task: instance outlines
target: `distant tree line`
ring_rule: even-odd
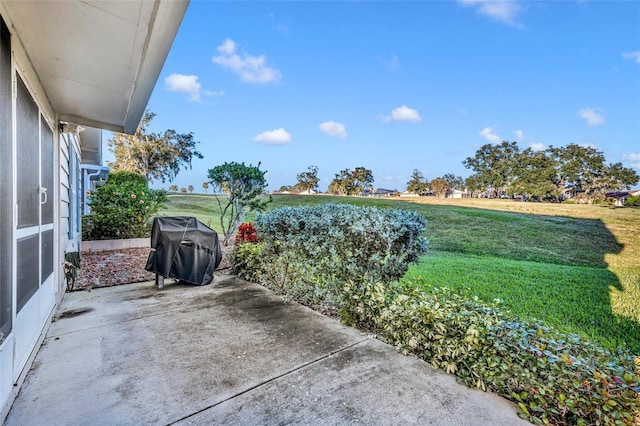
[[[589,200],[603,198],[606,192],[630,188],[638,183],[640,176],[632,169],[624,167],[621,163],[607,164],[603,153],[593,147],[570,144],[558,148],[551,146],[545,150],[539,151],[528,148],[521,150],[515,142],[505,141],[499,144],[485,144],[477,150],[475,156],[466,158],[462,164],[474,172],[465,182],[467,189],[473,192],[482,192],[489,191],[494,198],[503,193],[509,196],[518,195],[535,200],[560,200],[572,196],[583,197]]]
[[[407,192],[408,192],[420,195],[428,195],[445,196],[448,191],[453,190],[465,190],[465,181],[462,177],[449,173],[446,174],[441,177],[438,177],[429,182],[418,169],[414,169],[411,178],[407,183]]]

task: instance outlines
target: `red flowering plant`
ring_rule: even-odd
[[[260,282],[261,270],[260,253],[262,244],[258,236],[256,228],[252,222],[240,224],[235,239],[235,245],[231,253],[230,259],[232,266],[232,272],[242,278],[254,282]]]
[[[259,241],[256,228],[252,221],[247,223],[243,223],[238,227],[238,231],[235,238],[235,244],[244,243],[256,243]]]

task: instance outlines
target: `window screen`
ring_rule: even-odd
[[[17,76],[16,124],[17,180],[18,216],[18,229],[39,225],[39,169],[33,165],[38,164],[37,159],[39,148],[39,112],[36,104],[19,76]]]
[[[71,135],[67,135],[69,159],[69,238],[72,239],[80,230],[80,204],[79,200],[80,190],[80,166],[78,157],[73,147],[73,138]]]
[[[11,130],[12,112],[11,79],[11,55],[10,34],[4,22],[0,16],[0,200],[4,200],[0,205],[0,344],[12,329],[12,301],[13,297],[12,288],[13,284],[12,273],[13,218],[12,214],[13,200],[12,134]]]
[[[53,253],[54,247],[54,234],[53,230],[49,230],[41,233],[41,246],[42,250],[41,253],[42,259],[41,267],[42,271],[41,276],[41,284],[53,273],[54,265],[54,257]]]
[[[37,266],[39,263],[39,234],[17,240],[17,257],[18,261],[17,270],[17,310],[20,311],[32,296],[36,293],[39,288],[39,269]]]
[[[43,116],[41,122],[41,186],[47,189],[46,203],[42,204],[42,224],[48,224],[53,223],[54,207],[54,196],[55,192],[54,185],[54,146],[53,133]],[[42,195],[42,201],[45,201],[45,197]]]

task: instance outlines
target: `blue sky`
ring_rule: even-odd
[[[640,1],[583,1],[539,2],[467,0],[463,1],[257,2],[192,1],[148,105],[157,115],[150,127],[157,132],[171,127],[179,132],[194,132],[204,159],[194,161],[192,170],[182,171],[173,182],[181,188],[192,184],[199,192],[209,169],[228,161],[258,164],[268,173],[269,190],[296,183],[296,175],[312,165],[318,166],[322,191],[341,169],[363,166],[373,170],[375,187],[404,190],[414,168],[420,170],[429,180],[449,172],[465,177],[472,173],[461,162],[486,142],[518,141],[522,148],[585,144],[603,151],[609,162],[619,162],[640,172]],[[171,184],[155,184],[166,189]]]

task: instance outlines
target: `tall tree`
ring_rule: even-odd
[[[614,164],[610,164],[606,169],[606,173],[610,180],[608,190],[629,189],[640,181],[640,176],[633,169],[624,167],[621,163],[616,163]]]
[[[491,189],[494,196],[498,196],[498,192],[505,190],[509,185],[513,177],[513,170],[517,163],[519,157],[520,151],[516,142],[510,142],[504,141],[499,144],[485,144],[477,150],[475,156],[466,158],[462,163],[465,167],[474,171],[475,178],[478,184]]]
[[[412,173],[411,178],[407,183],[406,190],[410,193],[421,195],[428,193],[429,189],[429,185],[428,181],[424,178],[423,174],[418,169],[414,169]]]
[[[448,173],[444,175],[443,174],[442,179],[445,180],[448,184],[450,189],[464,190],[464,179],[460,176],[456,176],[452,173]]]
[[[556,198],[561,194],[554,180],[557,174],[554,161],[547,155],[545,151],[535,151],[531,148],[527,148],[520,154],[520,158],[517,164],[514,168],[514,179],[512,184],[508,191],[509,195],[521,194],[531,199],[542,199],[546,197],[552,197]]]
[[[260,163],[256,166],[233,162],[220,165],[208,170],[208,177],[215,190],[214,194],[220,209],[220,223],[224,235],[222,244],[227,245],[239,225],[244,221],[245,211],[263,211],[272,198],[265,199],[261,197],[267,186],[265,177],[266,171],[260,171]],[[216,194],[225,193],[225,198]]]
[[[372,191],[374,179],[372,171],[363,167],[356,167],[353,171],[348,168],[343,170],[336,174],[334,179],[329,186],[329,192],[337,193],[340,195],[361,195],[367,191]]]
[[[364,167],[356,167],[353,174],[354,183],[357,189],[357,194],[360,195],[364,194],[366,192],[371,192],[373,189],[373,181],[374,183],[373,173],[371,170]]]
[[[546,151],[553,160],[556,168],[556,175],[553,182],[562,192],[566,187],[571,186],[582,192],[587,199],[601,196],[608,191],[629,188],[637,183],[639,178],[637,173],[631,169],[623,167],[621,163],[606,164],[603,152],[589,146],[583,146],[575,144],[571,144],[559,148],[551,147]]]
[[[572,185],[577,189],[583,191],[588,195],[591,191],[597,177],[602,173],[605,166],[605,158],[602,152],[590,146],[583,146],[576,144],[569,144],[563,147],[556,148],[552,146],[547,149],[548,155],[555,161],[556,175],[554,182],[560,191],[563,191],[567,186]]]
[[[204,189],[205,195],[208,192],[209,184],[208,182],[203,182],[202,185],[203,191]]]
[[[189,185],[188,187],[188,191],[191,193],[192,193],[194,189],[193,185]]]
[[[339,173],[335,174],[335,177],[329,186],[329,191],[333,193],[337,193],[339,195],[354,195],[356,192],[355,184],[354,182],[352,170],[348,169],[341,170]]]
[[[467,190],[471,193],[473,197],[477,197],[487,189],[478,180],[476,175],[471,175],[465,179],[465,186]]]
[[[301,192],[308,191],[306,192],[310,193],[318,187],[319,180],[318,175],[318,166],[309,166],[308,171],[297,174],[297,186]]]
[[[444,197],[449,189],[451,188],[448,182],[444,179],[440,177],[437,178],[432,180],[430,184],[430,188],[436,195],[440,197]]]
[[[144,175],[148,183],[160,179],[163,183],[167,180],[172,181],[183,167],[191,168],[192,157],[203,158],[202,154],[196,150],[197,141],[195,141],[193,133],[178,133],[173,129],[165,130],[162,134],[149,131],[149,125],[156,114],[146,110],[135,134],[131,135],[119,133],[114,133],[108,144],[115,157],[115,161],[108,164],[114,172],[122,170],[136,172]]]
[[[178,190],[178,186],[174,184],[169,187],[169,191],[173,192],[177,192]]]

